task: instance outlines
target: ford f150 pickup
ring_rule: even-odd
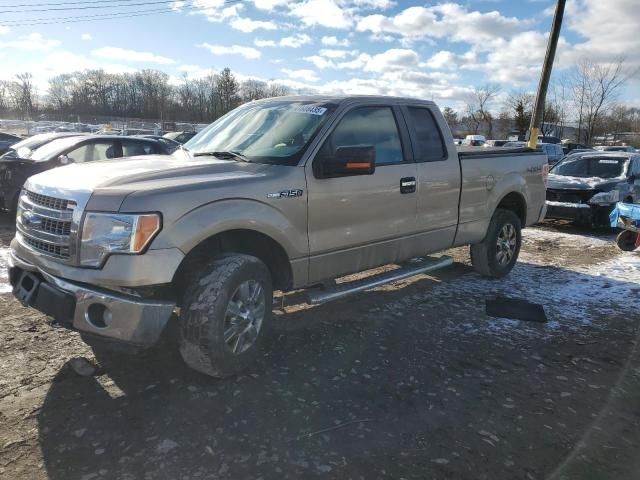
[[[310,303],[318,303],[451,263],[448,257],[406,261],[457,246],[470,245],[472,264],[480,274],[497,278],[509,273],[518,258],[522,228],[545,218],[546,155],[525,149],[471,149],[458,153],[440,110],[431,102],[399,97],[279,97],[245,104],[216,121],[171,155],[68,165],[33,176],[23,186],[18,207],[16,238],[11,242],[10,277],[17,299],[54,318],[60,324],[78,331],[89,345],[99,347],[106,341],[144,347],[156,344],[173,314],[177,314],[179,349],[186,364],[204,373],[222,378],[240,371],[261,351],[270,322],[274,290],[306,289]],[[405,267],[326,289],[329,280],[383,265],[407,263]]]

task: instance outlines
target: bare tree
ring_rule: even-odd
[[[15,75],[15,79],[8,84],[8,90],[10,98],[16,111],[20,112],[23,119],[32,117],[36,109],[36,90],[32,80],[32,73],[21,73]]]
[[[574,70],[572,77],[572,85],[574,100],[578,117],[579,136],[584,136],[585,143],[591,143],[596,131],[600,118],[614,102],[621,88],[629,77],[624,70],[624,59],[620,59],[611,64],[601,64],[589,59],[582,59]]]
[[[481,87],[477,87],[469,94],[466,106],[466,111],[468,122],[474,134],[477,134],[481,125],[485,125],[487,136],[491,138],[493,133],[493,117],[490,111],[490,105],[501,89],[497,84],[487,84]]]

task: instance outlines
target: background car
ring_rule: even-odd
[[[152,154],[170,154],[169,149],[162,143],[154,139],[137,137],[88,135],[62,138],[51,141],[32,151],[28,158],[12,157],[0,157],[0,207],[12,211],[16,210],[20,190],[27,179],[31,176],[44,171],[71,163],[79,163]]]
[[[508,143],[508,140],[487,140],[484,145],[486,147],[500,147],[504,146],[504,144]]]
[[[176,132],[171,132],[167,133],[163,136],[168,139],[173,140],[181,144],[185,143],[196,135],[196,131],[180,131]]]
[[[557,144],[547,143],[539,143],[538,148],[545,152],[547,156],[549,165],[554,165],[560,161],[564,156],[564,152],[561,145]]]
[[[182,144],[174,140],[158,135],[146,134],[144,135],[136,135],[137,137],[153,139],[165,145],[170,154],[171,153],[180,147]]]
[[[569,220],[588,225],[609,226],[609,215],[618,201],[626,203],[637,203],[640,199],[640,154],[624,152],[608,152],[594,151],[568,155],[552,168],[548,176],[547,201],[547,218]]]
[[[614,145],[611,145],[607,146],[598,146],[594,148],[599,151],[612,152],[626,152],[635,153],[636,149],[632,146]]]
[[[20,142],[22,139],[18,136],[2,132],[0,132],[0,154],[3,154],[8,151],[11,146],[16,143]]]
[[[82,136],[85,134],[79,133],[59,132],[61,133],[45,133],[32,136],[25,139],[21,139],[18,143],[14,143],[0,158],[19,158],[28,159],[33,151],[47,143],[56,139],[75,136]]]

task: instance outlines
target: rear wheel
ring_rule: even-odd
[[[519,217],[513,212],[509,210],[497,209],[492,218],[484,240],[480,243],[471,246],[471,259],[474,269],[483,276],[498,278],[507,275],[516,263],[521,246],[521,223]]]
[[[236,374],[248,366],[261,353],[270,320],[273,294],[270,272],[264,263],[252,256],[237,254],[220,257],[190,276],[181,311],[179,343],[181,356],[189,366],[203,373],[216,377],[225,377]]]

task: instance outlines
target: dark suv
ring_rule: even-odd
[[[166,145],[154,139],[135,137],[100,135],[88,136],[69,136],[51,141],[25,154],[25,158],[18,155],[0,157],[0,208],[12,211],[16,209],[20,190],[27,179],[31,176],[47,170],[71,163],[79,163],[152,154],[169,154]]]

